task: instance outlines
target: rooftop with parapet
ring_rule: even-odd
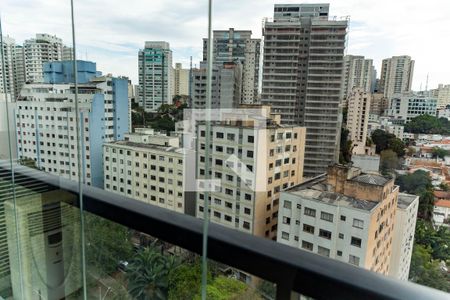
[[[414,201],[418,196],[409,194],[401,193],[399,193],[397,207],[404,209],[408,208]]]
[[[300,196],[309,200],[312,200],[324,203],[337,206],[346,207],[370,211],[376,207],[379,203],[377,202],[365,200],[347,196],[337,193],[332,190],[332,186],[326,183],[326,178],[325,174],[320,176],[299,185],[293,187],[285,192]]]

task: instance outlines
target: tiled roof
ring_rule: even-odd
[[[445,207],[450,208],[450,200],[439,200],[435,202],[434,205],[440,207]]]

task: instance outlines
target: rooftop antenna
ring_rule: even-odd
[[[426,81],[425,90],[426,91],[428,91],[428,87],[429,73],[427,73]]]

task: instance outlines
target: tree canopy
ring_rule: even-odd
[[[402,140],[401,140],[394,135],[395,134],[388,133],[383,130],[379,129],[377,129],[372,133],[371,138],[372,142],[376,145],[376,153],[380,153],[385,150],[390,149],[396,153],[398,157],[400,157],[404,156],[405,152],[405,145]]]
[[[409,122],[405,124],[404,130],[407,132],[414,133],[437,134],[450,134],[450,122],[445,118],[439,118],[427,114],[423,114],[414,118]]]
[[[434,204],[434,200],[433,187],[431,182],[431,178],[427,172],[422,170],[418,170],[413,173],[409,174],[401,175],[396,178],[396,184],[399,185],[401,192],[405,192],[419,196],[419,205],[418,216],[428,221],[431,221],[433,214]]]

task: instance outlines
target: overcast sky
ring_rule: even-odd
[[[169,42],[173,51],[174,62],[182,62],[187,69],[192,54],[194,64],[198,64],[202,54],[202,38],[207,36],[207,0],[74,0],[78,58],[91,60],[97,62],[97,69],[105,73],[129,76],[137,85],[137,53],[146,40],[164,40]],[[429,73],[429,88],[435,88],[439,82],[450,84],[450,0],[330,0],[330,16],[350,16],[350,21],[347,54],[363,55],[374,60],[375,66],[379,73],[382,59],[395,55],[410,55],[416,60],[413,84],[415,90],[425,87],[427,73]],[[15,38],[18,44],[38,33],[54,34],[62,38],[66,44],[72,45],[69,0],[1,0],[0,12],[2,17],[4,34]],[[226,29],[230,27],[243,30],[252,30],[254,37],[261,37],[261,26],[263,17],[272,17],[274,3],[307,3],[302,1],[246,0],[222,0],[213,2],[213,29]]]

